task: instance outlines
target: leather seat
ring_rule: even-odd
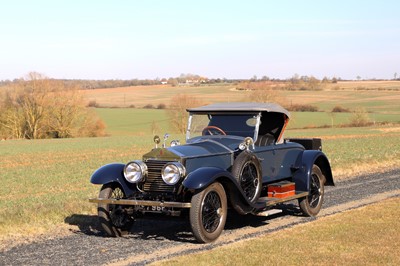
[[[275,141],[274,135],[266,133],[268,134],[263,135],[259,135],[256,142],[255,143],[256,146],[265,146],[273,144]]]

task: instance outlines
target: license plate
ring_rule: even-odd
[[[161,213],[167,210],[166,209],[165,207],[157,206],[143,206],[143,210],[146,212]]]

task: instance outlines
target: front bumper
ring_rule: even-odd
[[[155,206],[159,207],[178,208],[191,208],[191,203],[187,202],[179,202],[157,201],[136,200],[122,199],[111,199],[97,198],[93,198],[88,201],[92,203],[107,204],[121,205],[142,206]]]

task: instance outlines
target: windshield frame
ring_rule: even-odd
[[[253,139],[254,143],[257,140],[261,118],[261,112],[189,112],[186,134],[186,141],[187,141],[191,138],[190,133],[191,135],[191,128],[194,114],[195,115],[207,115],[220,114],[218,115],[225,114],[229,114],[233,116],[236,115],[243,115],[250,114],[254,115],[256,119],[256,123],[254,129],[254,134]]]

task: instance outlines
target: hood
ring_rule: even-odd
[[[160,148],[154,149],[150,152],[144,155],[143,159],[175,160],[179,160],[184,158],[197,157],[201,157],[219,154],[226,154],[233,153],[235,149],[237,149],[239,145],[243,140],[244,138],[240,137],[228,136],[208,136],[206,137],[199,137],[188,140],[188,144],[165,148]]]

